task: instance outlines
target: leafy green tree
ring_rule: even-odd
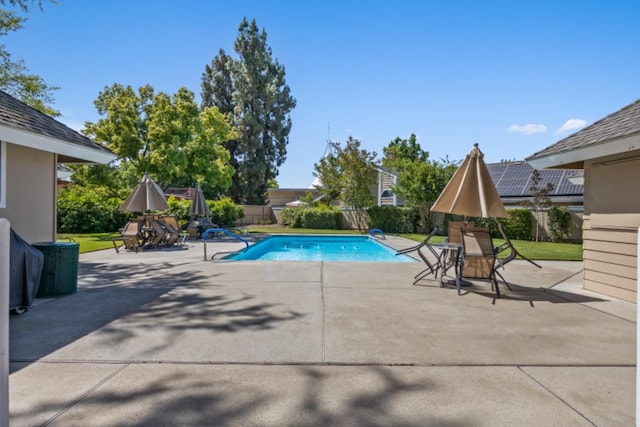
[[[423,150],[418,142],[415,134],[411,134],[408,139],[402,139],[398,136],[385,147],[383,147],[383,157],[382,162],[383,166],[393,169],[402,169],[403,165],[408,161],[410,162],[419,161],[424,162],[428,161],[429,153]]]
[[[181,87],[173,97],[161,92],[156,94],[150,85],[142,86],[137,92],[129,86],[115,84],[105,88],[94,102],[99,114],[105,117],[94,123],[86,122],[85,133],[96,141],[103,143],[119,156],[119,168],[124,176],[128,177],[130,186],[145,173],[149,173],[162,188],[179,185],[183,186],[200,184],[216,195],[225,192],[229,187],[233,170],[229,165],[229,153],[222,145],[222,141],[234,138],[235,132],[224,116],[214,106],[200,111],[194,99],[194,93]]]
[[[248,204],[265,204],[269,180],[277,177],[279,168],[286,159],[288,136],[291,129],[291,120],[289,114],[295,107],[296,103],[285,80],[285,68],[274,59],[271,49],[267,44],[267,35],[265,30],[260,31],[254,19],[250,24],[245,17],[239,27],[239,34],[233,46],[239,58],[234,60],[221,49],[210,65],[206,67],[202,77],[202,107],[218,106],[222,112],[228,114],[232,123],[238,131],[238,137],[224,142],[231,155],[231,163],[236,169],[230,193],[232,198],[237,202]]]
[[[374,162],[377,154],[360,148],[361,142],[349,136],[344,149],[336,145],[334,154],[323,158],[315,167],[315,175],[322,181],[323,185],[319,192],[331,198],[335,193],[339,192],[339,198],[347,205],[354,209],[356,223],[358,228],[366,227],[365,217],[367,208],[373,205],[373,197],[369,188],[376,182],[378,172]]]
[[[540,237],[540,213],[544,210],[552,205],[552,203],[549,195],[554,190],[554,186],[551,182],[547,182],[545,186],[541,186],[541,177],[538,170],[534,169],[531,176],[531,185],[529,189],[531,195],[530,199],[522,201],[521,205],[527,208],[534,213],[536,219],[535,238],[535,242],[538,242]]]
[[[383,148],[384,156],[382,160],[383,165],[392,169],[399,175],[394,191],[397,195],[405,200],[405,205],[416,208],[420,217],[419,230],[425,231],[430,229],[432,223],[430,213],[431,207],[442,191],[458,166],[447,159],[440,162],[430,161],[428,152],[423,150],[413,133],[408,139],[402,139],[398,137]]]
[[[433,204],[437,199],[443,190],[456,169],[456,165],[452,163],[442,163],[434,161],[407,161],[398,177],[396,186],[394,189],[397,195],[405,200],[405,205],[417,208],[420,219],[419,227],[420,231],[426,231],[430,229],[432,225],[430,211]]]
[[[15,6],[21,8],[25,12],[29,11],[30,5],[36,4],[42,11],[43,7],[43,0],[0,0],[0,4],[4,5],[8,3],[10,5]],[[51,0],[51,3],[57,4],[57,0]]]
[[[0,89],[45,114],[55,117],[61,114],[51,106],[54,101],[53,93],[59,87],[50,86],[38,75],[30,74],[23,60],[14,58],[6,49],[5,44],[0,44]],[[0,9],[0,37],[5,37],[11,32],[21,29],[26,19],[17,15],[14,11]],[[10,5],[19,6],[26,12],[31,1],[9,1]]]

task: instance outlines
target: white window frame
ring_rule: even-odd
[[[0,141],[0,208],[6,208],[6,144],[4,141]]]

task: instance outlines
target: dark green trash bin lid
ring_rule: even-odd
[[[45,297],[63,295],[77,292],[78,261],[79,257],[79,244],[71,242],[38,242],[31,245],[41,251],[44,256],[44,263],[40,283],[36,297]]]

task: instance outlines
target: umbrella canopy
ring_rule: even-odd
[[[145,173],[136,186],[119,208],[120,211],[141,212],[160,210],[168,210],[169,208],[163,190]]]
[[[483,154],[476,143],[438,198],[431,209],[433,211],[455,214],[467,217],[482,217],[487,218],[508,217],[506,211],[483,159]]]
[[[189,210],[189,216],[202,216],[207,217],[211,215],[211,211],[209,207],[206,202],[205,197],[202,191],[200,186],[198,185],[193,199],[192,200]]]

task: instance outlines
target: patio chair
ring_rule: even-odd
[[[452,221],[448,223],[448,234],[447,238],[449,243],[462,244],[460,230],[465,227],[469,228],[475,226],[475,222],[456,221]],[[453,251],[449,251],[445,256],[442,261],[447,263],[447,269],[456,264],[458,254]]]
[[[120,237],[113,238],[112,242],[117,253],[119,253],[119,248],[123,248],[127,250],[133,250],[137,253],[141,246],[140,235],[140,229],[142,222],[134,219],[128,222],[123,228]]]
[[[175,242],[178,246],[183,246],[190,234],[183,233],[181,227],[179,227],[176,216],[170,215],[160,216],[160,219],[163,223],[168,232],[169,232],[176,237]]]
[[[436,225],[421,243],[415,246],[397,251],[395,255],[407,254],[415,251],[427,266],[426,268],[414,276],[415,281],[413,283],[414,286],[427,275],[432,274],[436,277],[441,264],[442,253],[438,253],[429,243],[429,240],[438,232],[438,228]],[[430,261],[427,256],[423,251],[426,247],[436,259],[435,262]]]
[[[509,284],[499,272],[498,269],[500,268],[504,269],[504,266],[516,258],[519,257],[527,261],[537,267],[542,268],[540,265],[522,255],[513,245],[509,238],[506,234],[502,223],[498,221],[498,229],[505,242],[494,249],[497,257],[495,269],[495,273],[507,286],[511,291],[511,288]],[[505,256],[501,257],[500,254],[508,250],[510,252]]]
[[[149,216],[150,217],[146,217],[146,223],[147,237],[145,245],[152,247],[160,246],[166,244],[169,233],[164,226],[160,223],[158,218],[153,217]]]
[[[495,290],[497,298],[500,298],[500,292],[495,272],[496,256],[490,232],[488,228],[478,228],[464,227],[460,229],[460,233],[462,244],[462,259],[460,267],[460,278],[490,280]],[[461,290],[458,286],[458,294]]]

